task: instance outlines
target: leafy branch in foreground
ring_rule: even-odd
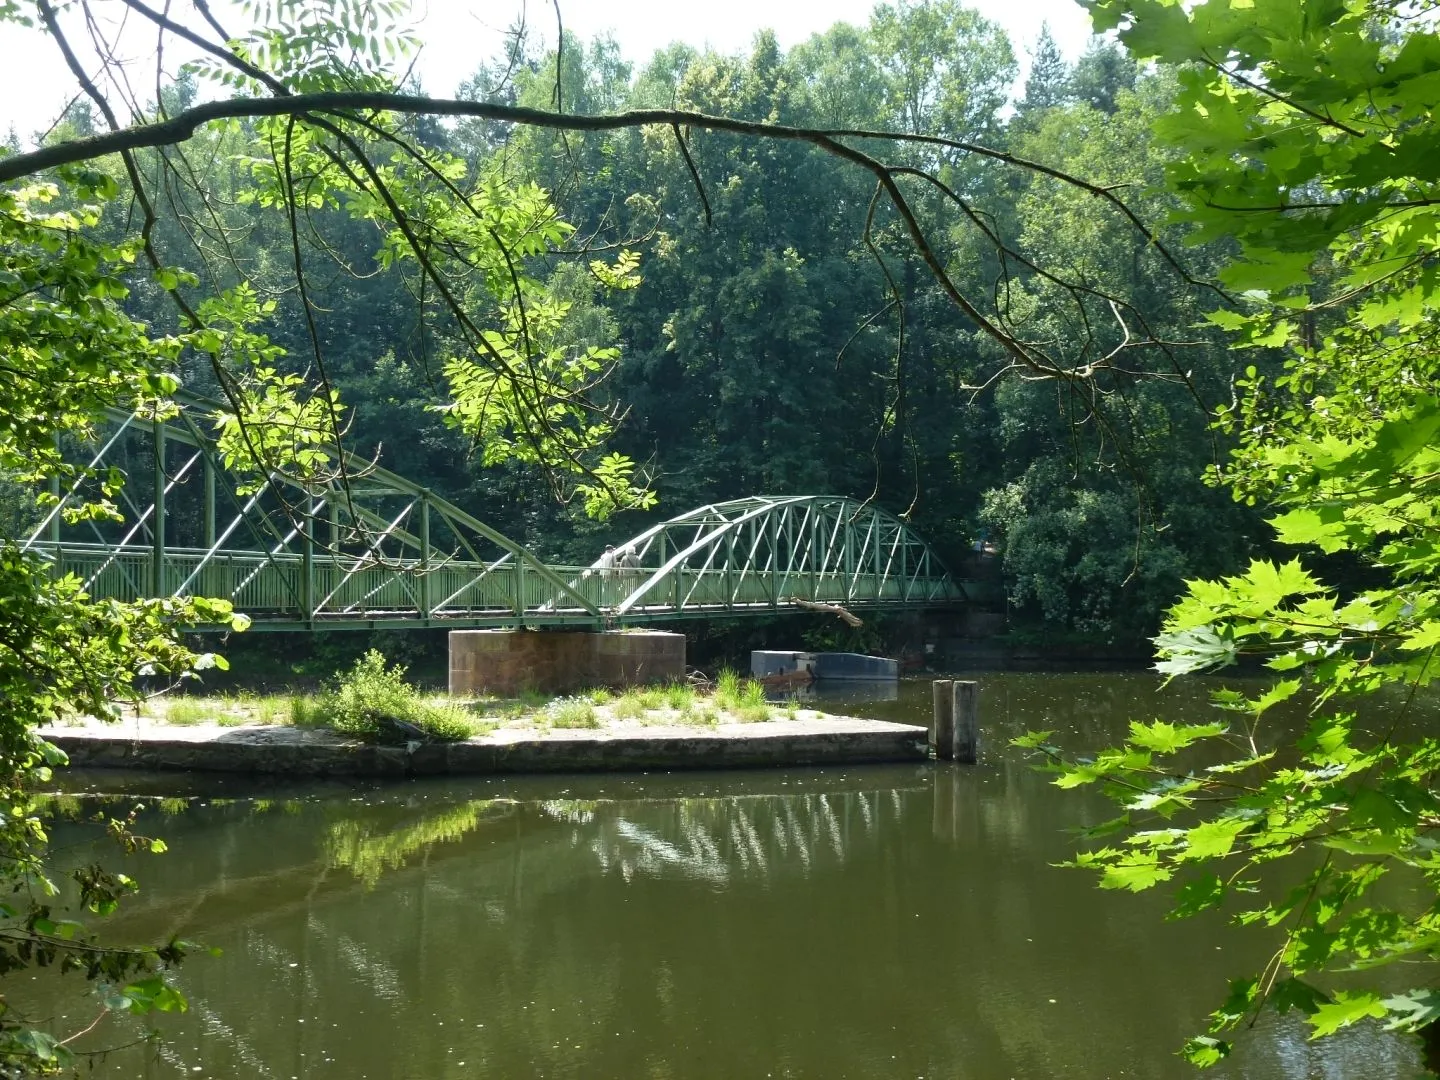
[[[1184,152],[1168,173],[1201,237],[1235,236],[1240,254],[1221,277],[1246,293],[1247,309],[1214,315],[1242,347],[1282,351],[1279,375],[1263,352],[1216,423],[1239,439],[1231,461],[1213,476],[1241,498],[1272,505],[1276,540],[1306,553],[1288,561],[1255,560],[1243,575],[1189,583],[1157,640],[1161,672],[1173,677],[1226,666],[1244,654],[1260,659],[1276,677],[1262,693],[1216,692],[1226,722],[1185,727],[1137,722],[1121,746],[1077,759],[1034,734],[1019,744],[1042,755],[1060,787],[1098,785],[1119,807],[1120,815],[1089,833],[1104,844],[1081,853],[1070,864],[1097,871],[1105,888],[1136,890],[1173,885],[1176,917],[1223,909],[1238,923],[1270,929],[1276,949],[1261,970],[1236,981],[1205,1032],[1183,1049],[1192,1062],[1211,1065],[1230,1051],[1227,1033],[1255,1023],[1266,1009],[1304,1013],[1316,1038],[1368,1017],[1411,1031],[1440,1019],[1440,741],[1428,732],[1416,706],[1435,677],[1440,631],[1440,447],[1440,371],[1435,362],[1440,300],[1434,264],[1440,233],[1428,168],[1419,167],[1440,97],[1440,44],[1429,21],[1391,4],[1260,0],[1243,8],[1216,0],[1187,9],[1166,2],[1098,0],[1091,5],[1100,29],[1115,26],[1135,53],[1189,65],[1176,115],[1158,126]],[[1402,961],[1410,989],[1397,994],[1336,977]],[[1302,721],[1275,719],[1286,701],[1306,705]]]
[[[205,623],[243,629],[247,621],[223,601],[159,599],[127,604],[92,601],[74,576],[56,577],[53,566],[12,539],[0,539],[0,818],[0,887],[10,896],[0,907],[0,974],[40,965],[78,973],[96,988],[100,1016],[119,1009],[137,1014],[184,1005],[163,976],[186,952],[181,942],[135,948],[101,947],[76,920],[60,915],[60,888],[46,867],[45,802],[34,794],[65,756],[35,730],[77,714],[113,718],[122,704],[139,700],[145,681],[174,681],[210,666],[224,667],[223,658],[191,652],[178,638],[185,629]],[[106,244],[92,235],[114,185],[103,173],[67,173],[65,200],[57,185],[39,184],[0,192],[0,384],[0,471],[23,482],[98,480],[99,494],[65,507],[71,519],[113,517],[122,476],[87,477],[85,470],[64,467],[58,451],[61,440],[87,438],[97,415],[111,402],[153,400],[175,386],[169,372],[184,343],[179,337],[155,336],[120,309],[137,256],[137,243]],[[8,1075],[55,1071],[77,1063],[67,1039],[34,1025],[8,1002],[0,999],[0,1067]],[[71,872],[71,891],[81,911],[105,915],[134,884],[129,878],[91,865]],[[104,821],[104,830],[127,850],[163,851],[163,843],[136,835],[134,814]]]

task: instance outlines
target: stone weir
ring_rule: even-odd
[[[462,742],[391,746],[362,743],[325,730],[284,727],[172,726],[124,722],[114,725],[42,729],[41,734],[65,752],[73,767],[256,773],[296,776],[367,776],[400,778],[413,776],[722,769],[917,761],[928,758],[927,729],[907,725],[811,713],[800,719],[721,724],[699,731],[692,727],[650,726],[600,731],[559,729],[544,732],[503,730]]]

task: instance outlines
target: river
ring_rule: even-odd
[[[143,883],[105,930],[116,941],[179,935],[222,951],[194,954],[177,975],[191,1010],[155,1020],[164,1040],[116,1052],[96,1063],[96,1077],[398,1080],[484,1077],[669,1078],[1158,1078],[1199,1076],[1174,1053],[1224,995],[1226,979],[1254,971],[1269,939],[1211,918],[1166,923],[1163,896],[1102,893],[1088,875],[1051,866],[1073,850],[1065,830],[1101,818],[1106,804],[1052,788],[1006,745],[1011,736],[1042,726],[1075,744],[1115,740],[1132,718],[1208,718],[1201,682],[1165,689],[1147,674],[981,674],[982,763],[975,767],[890,766],[765,772],[268,785],[251,780],[92,774],[70,778],[72,790],[154,796],[141,825],[169,841],[168,854],[124,859],[102,851]],[[1314,1044],[1299,1021],[1269,1016],[1211,1076],[1252,1080],[1424,1076],[1412,1041],[1366,1025]],[[896,701],[839,699],[825,707],[888,719],[928,720],[929,682],[905,682]],[[75,1030],[94,1018],[42,974],[17,998]],[[113,1017],[83,1043],[91,1048],[135,1039],[143,1022]],[[81,861],[94,855],[59,824],[56,847]]]

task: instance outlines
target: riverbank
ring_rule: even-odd
[[[73,767],[248,773],[296,776],[359,776],[392,777],[526,773],[748,768],[752,767],[918,761],[928,757],[926,728],[791,708],[781,717],[749,722],[720,719],[703,727],[658,717],[644,721],[597,714],[594,727],[572,728],[503,721],[488,731],[465,740],[384,745],[348,737],[325,728],[269,724],[197,722],[178,725],[138,716],[111,725],[94,722],[42,729],[40,734],[67,754]]]

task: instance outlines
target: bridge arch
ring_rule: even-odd
[[[609,571],[617,578],[616,596],[608,608],[616,619],[624,620],[648,612],[679,618],[722,610],[739,612],[797,607],[796,601],[859,607],[921,607],[965,601],[965,591],[926,542],[907,523],[873,504],[844,496],[755,496],[702,506],[647,529],[617,549],[618,554],[632,553],[639,568]]]

